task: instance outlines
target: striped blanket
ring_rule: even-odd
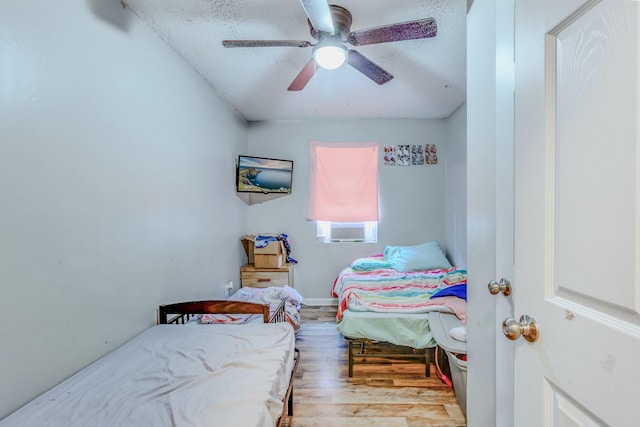
[[[442,310],[446,299],[437,298],[431,299],[432,295],[441,290],[450,286],[466,284],[467,280],[466,270],[456,268],[406,272],[399,272],[395,270],[386,268],[367,270],[356,270],[349,267],[342,270],[334,282],[331,294],[339,299],[337,319],[339,322],[345,310],[403,313],[422,313],[435,310]],[[458,307],[449,307],[449,311],[457,312]]]

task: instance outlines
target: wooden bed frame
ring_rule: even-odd
[[[197,314],[262,314],[264,323],[271,323],[286,322],[285,307],[284,299],[271,315],[269,305],[264,304],[236,301],[212,300],[185,302],[165,305],[161,305],[158,310],[157,324],[184,324]],[[168,318],[172,313],[174,317]]]
[[[262,314],[264,323],[272,323],[287,322],[285,311],[285,302],[283,299],[274,312],[270,314],[270,305],[264,304],[236,301],[212,300],[185,302],[158,306],[157,324],[185,324],[189,319],[198,314]],[[282,427],[287,416],[293,416],[293,383],[294,379],[300,359],[300,352],[296,347],[294,358],[294,363],[289,381],[288,388],[283,401],[283,411],[277,423],[277,427]]]

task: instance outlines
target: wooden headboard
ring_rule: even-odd
[[[217,300],[206,300],[202,301],[194,301],[177,303],[159,306],[157,320],[157,324],[184,324],[192,317],[198,314],[262,314],[264,323],[284,321],[284,300],[270,317],[269,305],[265,304],[235,301]],[[170,318],[169,315],[176,315]]]

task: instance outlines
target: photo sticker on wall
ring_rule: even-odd
[[[427,165],[434,164],[438,164],[436,144],[426,144],[425,147],[425,162]]]
[[[396,147],[395,145],[391,145],[389,146],[385,146],[383,150],[384,154],[384,164],[390,166],[395,166],[396,164]]]
[[[397,165],[400,166],[408,166],[411,164],[411,160],[410,147],[409,145],[398,145],[397,148]]]
[[[412,145],[411,149],[411,153],[412,165],[423,165],[425,162],[425,154],[423,151],[423,146],[421,145]]]

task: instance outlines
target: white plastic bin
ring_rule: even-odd
[[[459,359],[456,355],[461,355],[466,354],[466,342],[461,342],[456,340],[451,337],[450,332],[452,328],[462,326],[460,321],[453,313],[435,312],[430,312],[428,316],[430,328],[435,341],[446,353],[452,378],[453,387],[458,403],[466,416],[467,372],[467,361]]]
[[[466,405],[467,383],[467,361],[459,359],[455,354],[445,350],[448,357],[450,371],[451,373],[453,386],[457,401],[466,416]]]

